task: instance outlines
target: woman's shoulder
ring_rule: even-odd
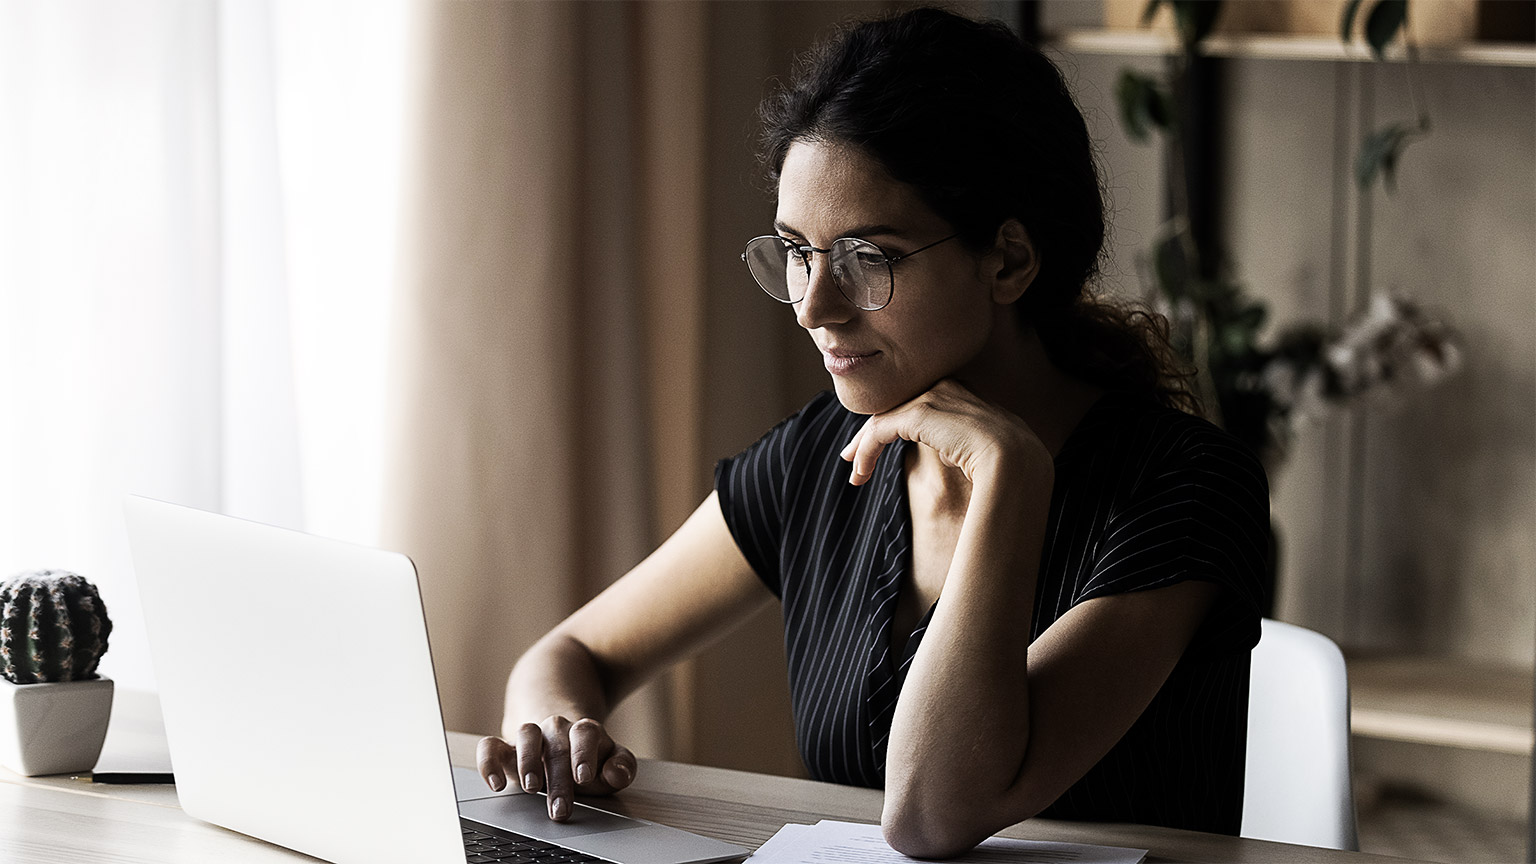
[[[832,393],[822,392],[763,434],[759,439],[735,455],[720,459],[716,464],[714,485],[728,524],[757,523],[756,534],[776,537],[783,527],[783,522],[796,506],[839,478],[846,480],[848,468],[838,455],[864,418],[846,411]],[[763,574],[766,558],[760,555],[754,566]],[[742,537],[735,526],[732,534]],[[757,524],[766,518],[769,524]]]
[[[1082,437],[1069,468],[1058,465],[1057,480],[1062,489],[1062,519],[1082,520],[1098,538],[1093,546],[1094,577],[1077,585],[1073,603],[1105,594],[1157,587],[1192,577],[1230,587],[1244,615],[1232,643],[1245,651],[1257,637],[1258,612],[1263,608],[1263,572],[1269,551],[1269,488],[1262,464],[1242,441],[1208,420],[1146,398],[1124,397],[1097,406],[1096,427]]]
[[[766,460],[780,471],[804,470],[811,462],[824,462],[829,450],[834,456],[852,435],[864,418],[845,409],[832,391],[822,391],[814,396],[802,407],[781,420],[761,435],[759,439],[736,456],[724,461],[729,463],[749,459],[756,461]]]
[[[1110,390],[1095,404],[1059,456],[1076,461],[1102,461],[1106,455],[1125,469],[1134,467],[1157,474],[1202,468],[1215,471],[1267,489],[1267,478],[1260,460],[1245,443],[1209,420],[1164,404],[1149,396]]]
[[[777,441],[781,443],[797,442],[809,437],[821,438],[829,431],[854,426],[864,418],[845,409],[832,390],[825,390],[818,393],[800,408],[780,421],[762,436],[764,441]]]

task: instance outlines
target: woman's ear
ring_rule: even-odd
[[[993,272],[993,300],[1001,304],[1011,304],[1020,299],[1035,279],[1039,270],[1039,256],[1027,231],[1019,220],[1011,218],[999,225],[993,253],[988,259],[989,263],[996,263]]]

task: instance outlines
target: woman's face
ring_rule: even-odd
[[[838,399],[850,411],[867,415],[888,410],[924,392],[943,377],[958,376],[977,358],[990,339],[997,309],[981,261],[956,238],[892,265],[894,290],[889,304],[876,311],[862,311],[838,291],[825,254],[813,254],[810,281],[804,298],[794,305],[798,323],[809,332],[833,378]],[[954,228],[928,208],[910,187],[889,177],[880,165],[855,146],[798,141],[789,147],[781,170],[776,225],[781,237],[824,249],[840,238],[853,237],[875,243],[890,257],[904,255],[954,233]]]

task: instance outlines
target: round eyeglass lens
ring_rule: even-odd
[[[861,309],[871,311],[883,308],[890,300],[892,293],[892,274],[887,258],[877,246],[869,242],[845,237],[833,243],[829,257],[835,282],[846,298]]]
[[[827,265],[839,290],[851,303],[866,311],[878,310],[888,303],[893,292],[891,268],[884,253],[874,244],[853,238],[843,238],[834,242],[829,252]],[[805,295],[810,274],[809,257],[815,252],[803,252],[802,247],[775,236],[762,236],[749,242],[743,256],[754,278],[767,294],[784,303],[799,302]]]
[[[749,243],[743,256],[755,280],[766,293],[782,302],[797,302],[804,294],[807,281],[805,264],[798,251],[787,242],[777,237],[765,236],[756,238]]]

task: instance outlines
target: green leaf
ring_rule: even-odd
[[[1241,312],[1237,322],[1248,334],[1255,334],[1263,327],[1267,314],[1267,308],[1261,304],[1254,304],[1249,306]]]
[[[1366,190],[1370,188],[1378,174],[1382,176],[1384,188],[1390,193],[1395,191],[1395,171],[1399,158],[1417,130],[1404,123],[1396,123],[1374,132],[1363,141],[1356,162],[1356,178],[1360,189]]]
[[[1257,336],[1267,317],[1267,306],[1261,301],[1255,301],[1247,296],[1241,285],[1223,278],[1206,281],[1195,280],[1188,285],[1190,297],[1200,304],[1209,327],[1207,342],[1210,365],[1214,375],[1219,368],[1226,368],[1234,374],[1258,361]]]
[[[1170,98],[1153,78],[1126,68],[1121,74],[1116,86],[1116,96],[1122,123],[1129,138],[1139,143],[1146,143],[1153,128],[1165,130],[1170,128],[1172,115]]]
[[[1242,357],[1252,352],[1252,333],[1236,326],[1232,326],[1219,329],[1223,343],[1222,347],[1225,357],[1230,358]]]
[[[1377,60],[1383,59],[1385,49],[1403,27],[1407,16],[1407,0],[1379,0],[1370,12],[1365,25],[1366,38]]]
[[[1354,21],[1363,0],[1349,0],[1343,9],[1341,25],[1341,40],[1346,43],[1351,42]]]
[[[1172,129],[1174,124],[1174,108],[1171,94],[1154,83],[1149,90],[1147,105],[1148,117],[1155,126],[1161,130],[1167,131]]]
[[[1116,85],[1116,99],[1122,126],[1130,139],[1138,143],[1145,143],[1149,137],[1148,118],[1145,103],[1146,80],[1130,69],[1122,70]]]

